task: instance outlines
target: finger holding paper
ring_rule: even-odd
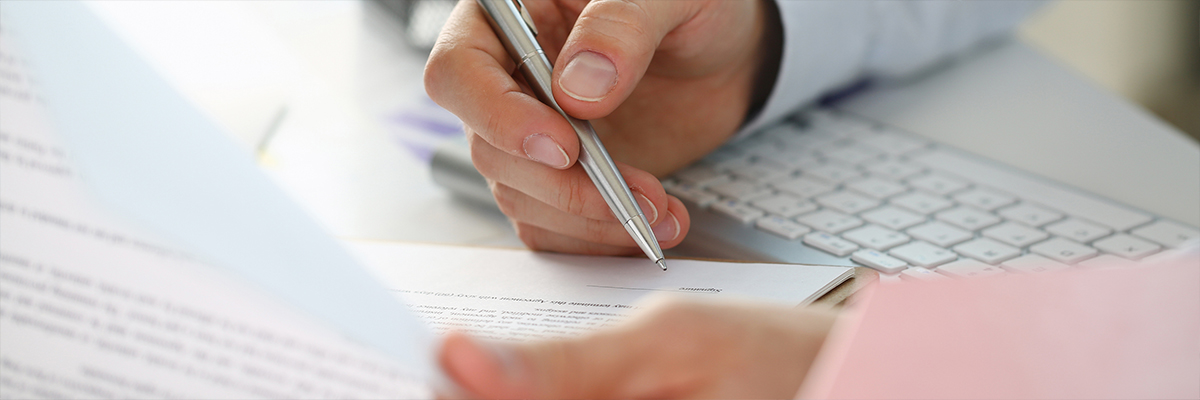
[[[442,394],[486,398],[789,398],[794,396],[834,320],[834,314],[814,309],[797,309],[753,303],[718,302],[659,298],[649,302],[645,309],[620,327],[575,339],[519,344],[482,343],[457,332],[446,336],[438,358],[441,366],[465,393]]]

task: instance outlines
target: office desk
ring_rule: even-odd
[[[432,183],[421,150],[422,140],[435,141],[456,134],[427,132],[433,128],[396,122],[416,113],[444,122],[449,118],[425,97],[421,80],[423,56],[408,52],[388,22],[368,13],[356,2],[326,4],[261,2],[226,4],[220,2],[127,4],[104,5],[106,15],[178,85],[253,151],[259,151],[265,168],[338,237],[517,247],[521,245],[501,214],[458,201]],[[1102,90],[1022,43],[1012,43],[986,51],[904,86],[882,88],[862,94],[839,106],[845,109],[1143,209],[1200,226],[1200,146],[1128,102]],[[226,59],[231,52],[249,57],[222,65],[223,76],[188,65]],[[196,12],[205,12],[211,20],[196,22]],[[221,26],[226,35],[210,35],[213,26]],[[179,49],[180,39],[193,45]]]

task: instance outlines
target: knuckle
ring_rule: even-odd
[[[424,69],[424,77],[423,81],[426,92],[434,102],[440,105],[444,104],[444,96],[443,84],[448,79],[443,72],[449,69],[445,66],[446,61],[446,57],[442,56],[440,52],[435,50],[431,55]]]
[[[487,112],[484,122],[484,128],[482,133],[488,137],[494,138],[501,136],[505,125],[503,121],[500,113],[492,111],[494,112]]]
[[[591,242],[604,243],[608,237],[608,229],[611,228],[610,224],[600,221],[588,218],[585,222],[583,231],[584,239]]]
[[[510,142],[507,137],[509,127],[503,113],[493,111],[488,111],[483,121],[484,127],[482,134],[487,138],[491,138],[488,141],[490,145],[506,153],[521,157],[526,157],[523,151],[515,148],[505,148],[504,144]]]
[[[580,16],[583,19],[615,26],[606,26],[606,28],[618,28],[630,34],[647,34],[646,28],[649,24],[650,17],[644,0],[615,0],[595,2],[594,11]]]
[[[582,185],[579,180],[572,179],[564,180],[565,189],[560,192],[558,204],[559,202],[561,209],[573,215],[583,215],[587,208],[587,203],[588,196],[586,190],[590,189],[595,190],[594,187],[590,187],[586,185]]]
[[[597,2],[591,11],[580,16],[581,22],[577,26],[583,29],[587,34],[602,37],[604,41],[610,41],[613,48],[618,48],[633,54],[644,54],[656,47],[645,40],[657,36],[650,30],[655,26],[644,1],[638,0],[613,0]]]

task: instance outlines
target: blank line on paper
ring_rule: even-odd
[[[681,287],[677,289],[647,288],[628,287],[603,285],[589,285],[587,287],[601,288],[626,290],[647,291],[683,292],[690,293],[720,293],[723,289],[715,288]]]

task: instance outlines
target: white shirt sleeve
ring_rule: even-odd
[[[740,130],[737,137],[774,122],[831,91],[866,78],[886,80],[914,73],[987,39],[1008,34],[1020,21],[1044,2],[1038,1],[828,1],[798,1],[778,0],[784,38],[780,69],[770,96],[758,115]]]

